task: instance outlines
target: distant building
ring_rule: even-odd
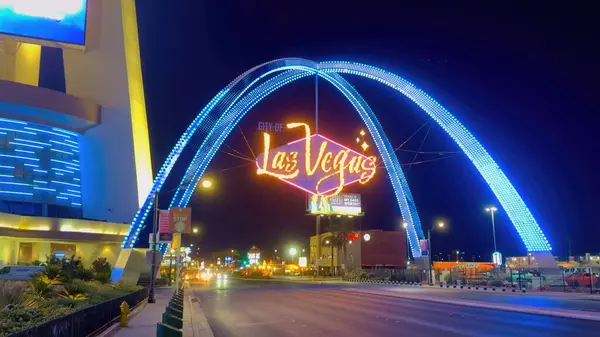
[[[356,268],[365,269],[387,268],[392,269],[401,269],[406,268],[407,256],[406,236],[404,231],[391,231],[370,230],[366,231],[360,231],[348,234],[343,238],[337,238],[329,232],[320,234],[321,246],[321,254],[317,258],[317,236],[310,237],[310,264],[315,265],[315,263],[319,264],[325,273],[348,270]]]
[[[587,253],[581,256],[555,257],[555,258],[558,263],[559,267],[565,268],[582,267],[593,267],[600,268],[600,255],[592,255],[591,253]],[[517,269],[538,268],[535,257],[529,253],[527,256],[506,257],[506,263],[507,267]]]

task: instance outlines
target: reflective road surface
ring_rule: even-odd
[[[448,337],[453,336],[531,336],[600,336],[600,322],[551,317],[428,302],[345,291],[345,285],[317,285],[262,281],[246,281],[231,279],[226,282],[193,285],[193,296],[198,299],[215,336],[273,337],[296,336],[347,336],[351,337],[390,336]]]

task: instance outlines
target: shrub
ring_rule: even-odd
[[[21,304],[23,301],[22,293],[23,294],[26,288],[26,283],[17,281],[10,281],[0,281],[0,310],[4,308],[10,304],[15,305]]]
[[[142,287],[129,283],[123,281],[119,281],[118,283],[113,286],[113,288],[119,290],[129,293],[135,292],[141,289],[142,289]]]
[[[34,266],[42,266],[43,264],[40,260],[36,260],[32,262],[31,265]]]
[[[75,279],[70,282],[64,284],[64,292],[66,292],[73,295],[78,294],[86,294],[86,295],[94,291],[93,285],[87,283],[81,280],[80,280]]]
[[[488,283],[489,286],[498,287],[502,287],[504,284],[503,280],[499,279],[492,279],[494,280],[489,280]]]
[[[110,274],[112,271],[112,266],[108,263],[106,258],[100,257],[99,258],[95,260],[92,264],[92,268],[95,273],[98,274],[102,274],[106,273]]]
[[[20,305],[10,309],[6,309],[0,310],[0,336],[10,335],[11,334],[34,326],[40,324],[45,321],[43,314],[39,309],[25,307],[25,306]]]
[[[81,270],[84,269],[80,258],[73,256],[69,259],[64,259],[60,260],[62,267],[61,276],[67,281],[69,281],[76,278],[78,273],[82,273]]]
[[[79,268],[80,269],[76,269],[74,273],[74,278],[77,279],[85,281],[90,281],[94,279],[95,275],[93,271],[89,269]]]
[[[105,284],[110,282],[111,280],[111,273],[109,272],[106,272],[102,273],[96,273],[94,277],[95,280],[101,283]]]

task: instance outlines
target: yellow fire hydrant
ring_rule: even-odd
[[[120,326],[123,327],[127,327],[128,323],[128,315],[130,312],[130,308],[128,304],[127,304],[124,300],[120,306],[121,311],[120,316]]]

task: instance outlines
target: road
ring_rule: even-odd
[[[596,322],[509,312],[427,302],[345,291],[343,285],[320,285],[251,281],[230,280],[226,283],[194,286],[193,293],[198,298],[215,337],[243,336],[247,337],[324,336],[345,336],[349,337],[390,336],[448,337],[453,336],[593,336],[600,330],[600,323]]]

